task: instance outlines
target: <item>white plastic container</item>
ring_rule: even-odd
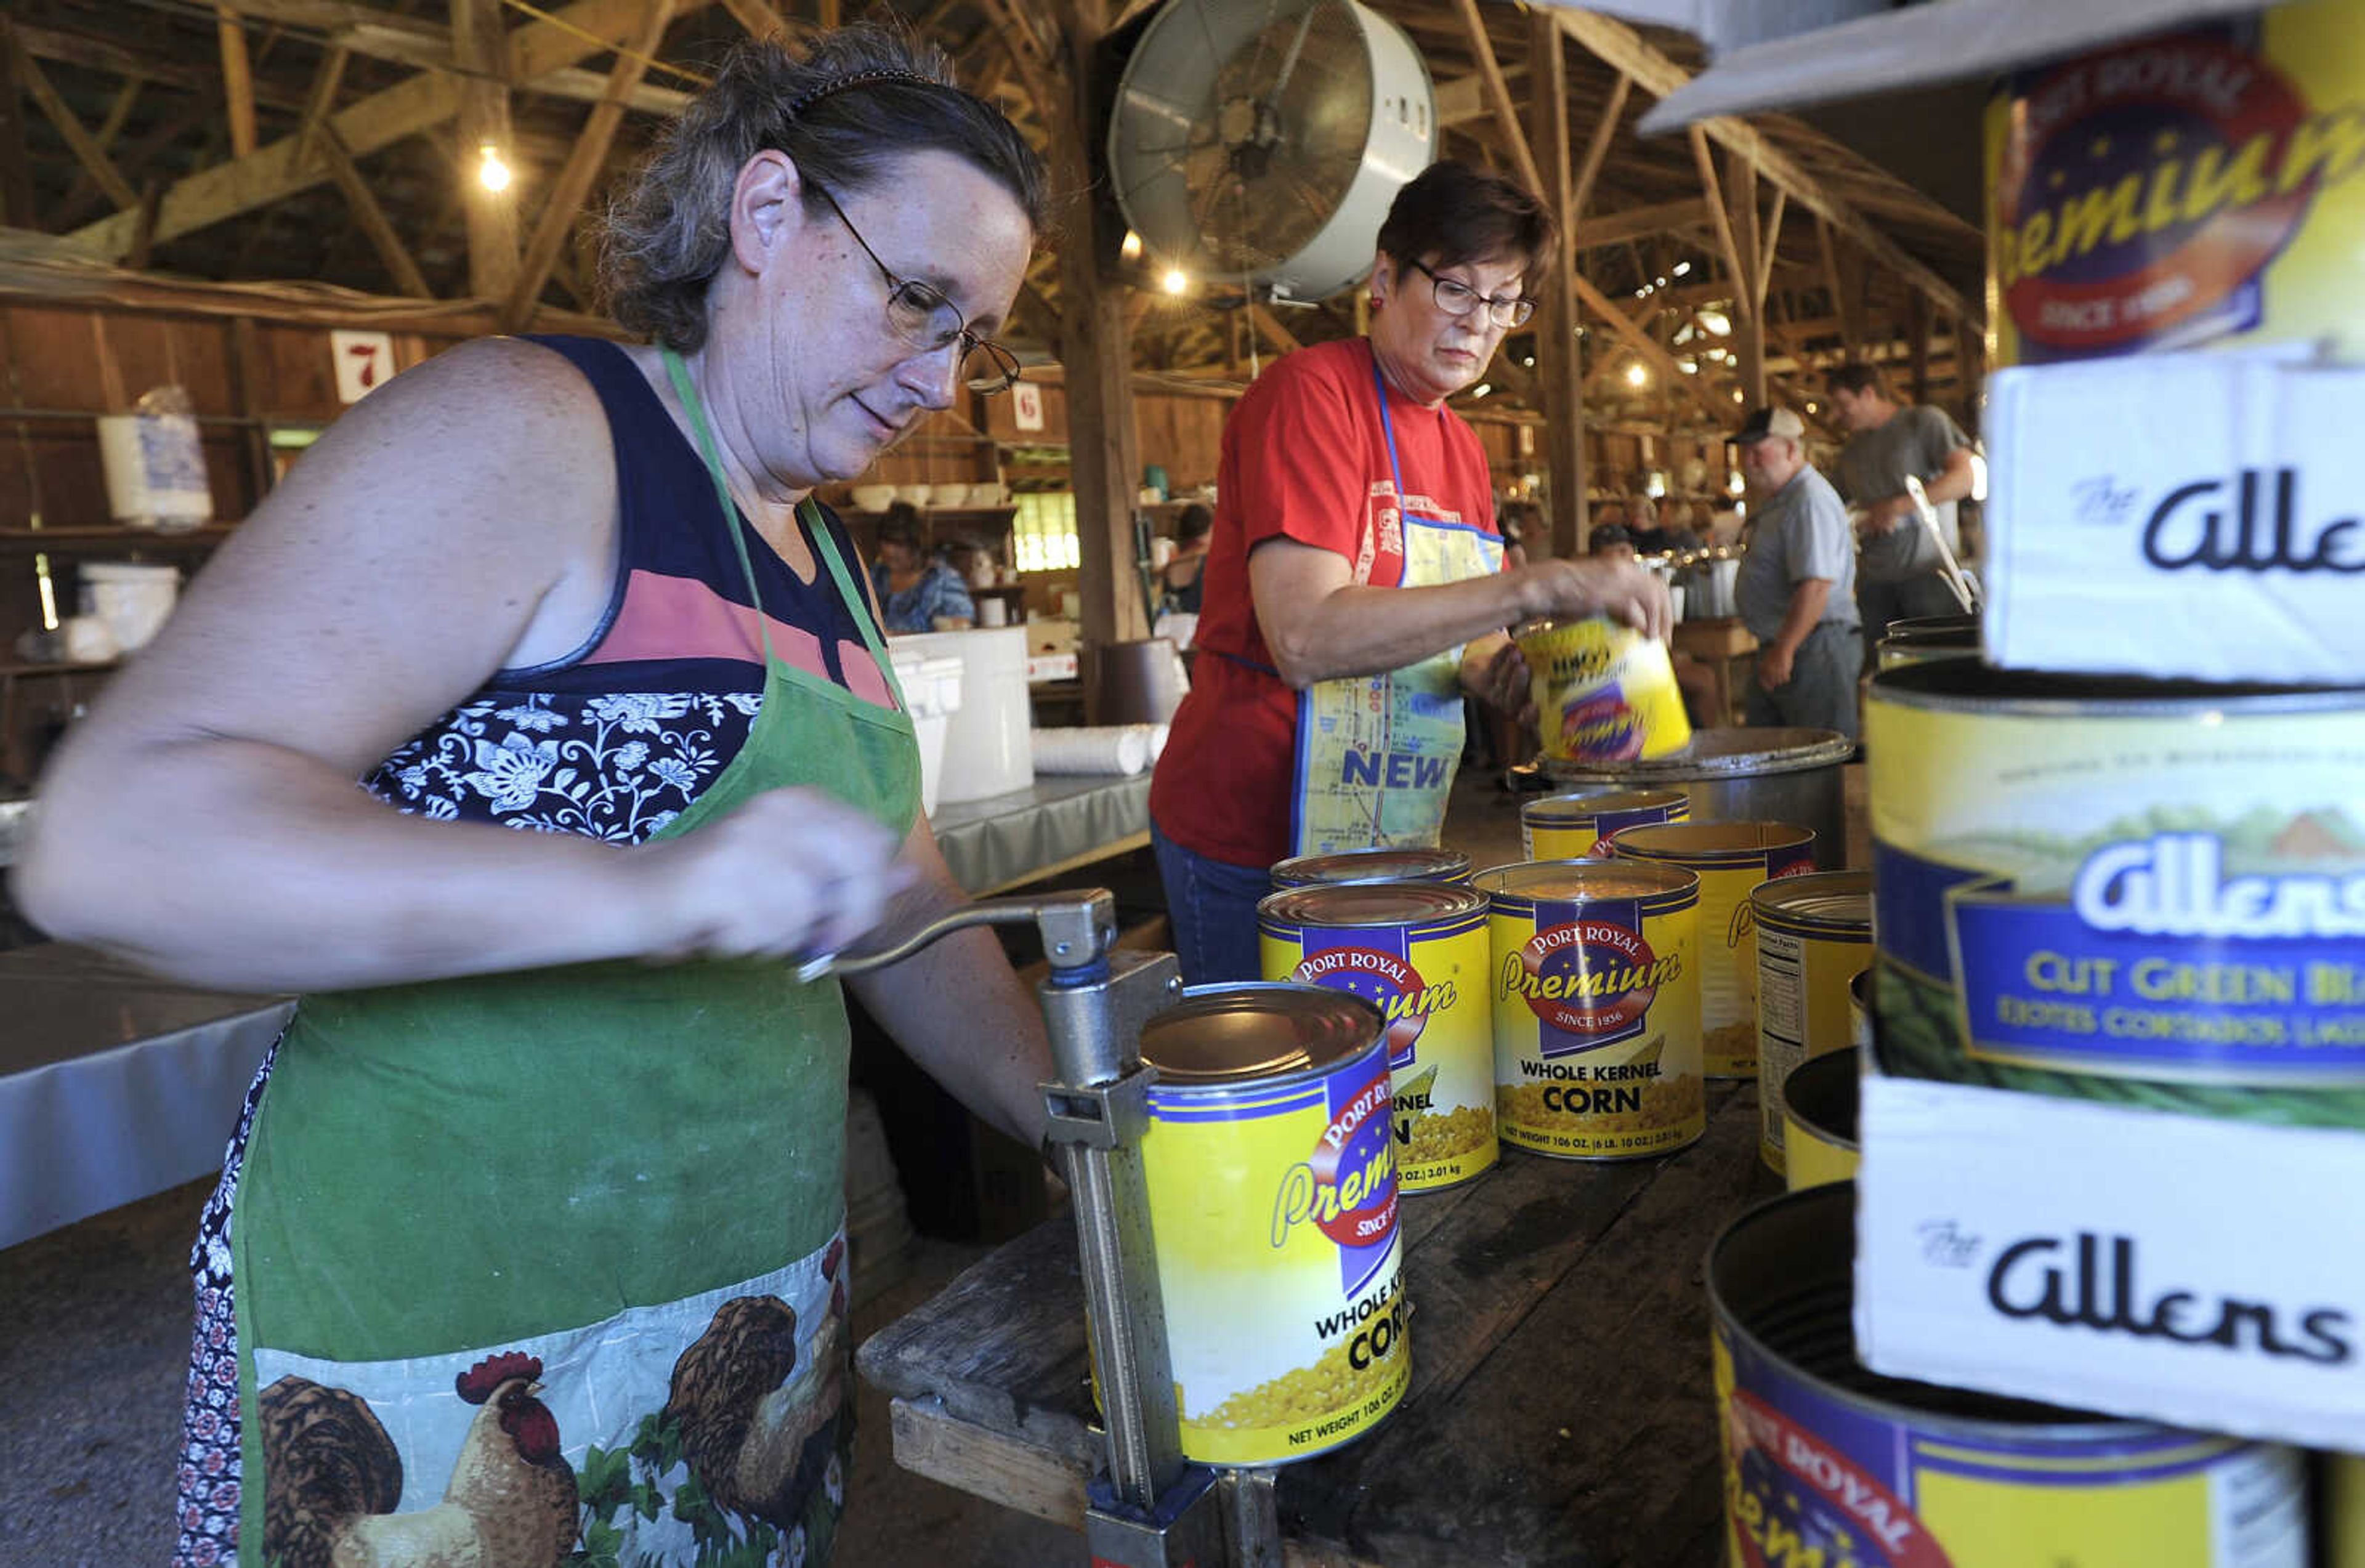
[[[948,725],[938,799],[944,804],[962,803],[1026,789],[1034,783],[1027,679],[1028,648],[1027,629],[1022,626],[927,633],[894,639],[891,648],[916,650],[927,657],[958,656],[963,666],[960,702]]]
[[[932,654],[926,649],[912,645],[920,639],[898,638],[889,641],[889,655],[915,727],[922,756],[922,801],[924,813],[932,814],[936,810],[943,776],[947,737],[953,715],[962,707],[964,666],[957,656]]]
[[[104,480],[112,518],[129,526],[173,532],[195,528],[211,520],[212,505],[197,425],[187,414],[128,413],[101,416],[96,420]]]
[[[123,653],[133,652],[150,641],[169,617],[177,602],[178,571],[171,566],[85,561],[78,568],[82,610],[105,622]]]

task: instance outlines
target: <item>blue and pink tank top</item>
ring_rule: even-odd
[[[611,428],[620,500],[620,563],[603,619],[580,647],[558,661],[495,672],[477,691],[401,745],[361,781],[368,792],[406,813],[584,835],[616,844],[639,844],[670,823],[736,756],[760,707],[766,675],[758,614],[727,528],[743,529],[774,655],[884,709],[895,701],[849,608],[824,570],[803,583],[737,510],[725,520],[703,463],[624,350],[601,339],[532,338],[568,358],[598,391]],[[859,557],[835,513],[817,508],[843,559]]]

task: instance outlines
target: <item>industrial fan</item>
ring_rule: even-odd
[[[1118,206],[1153,259],[1207,280],[1245,285],[1273,296],[1309,301],[1333,295],[1357,283],[1370,267],[1375,234],[1396,192],[1431,162],[1439,135],[1431,84],[1420,56],[1399,27],[1356,0],[1171,0],[1149,20],[1126,64],[1109,121],[1106,157]]]

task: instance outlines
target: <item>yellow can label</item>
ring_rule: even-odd
[[[1153,1238],[1186,1456],[1205,1463],[1258,1465],[1301,1458],[1341,1444],[1375,1424],[1401,1400],[1409,1378],[1389,1070],[1378,1045],[1323,1074],[1216,1087],[1159,1082],[1149,1092],[1149,1125],[1141,1143]]]
[[[1811,839],[1743,857],[1731,855],[1689,856],[1677,852],[1646,852],[1625,841],[1616,846],[1620,857],[1655,860],[1694,871],[1698,878],[1701,956],[1699,988],[1702,1063],[1709,1078],[1754,1080],[1758,1072],[1758,1005],[1759,963],[1751,892],[1764,881],[1814,872]]]
[[[1851,982],[1869,966],[1872,955],[1870,929],[1849,936],[1765,918],[1755,921],[1759,981],[1757,1004],[1762,1158],[1777,1173],[1784,1171],[1786,1119],[1781,1089],[1790,1071],[1809,1058],[1854,1044],[1850,995]]]
[[[1687,745],[1693,734],[1665,644],[1603,617],[1581,621],[1548,623],[1519,632],[1516,640],[1529,664],[1541,743],[1547,756],[1564,761],[1614,761],[1657,758]]]
[[[2265,1115],[2284,1099],[2365,1082],[2365,707],[2335,697],[2281,712],[2236,699],[2166,715],[2094,702],[2057,713],[1916,706],[1876,688],[1866,716],[1877,916],[1877,1009],[1884,1049],[1921,1072],[1964,1061],[2215,1089],[2241,1085],[2221,1114]]]
[[[1787,1132],[1783,1169],[1788,1191],[1795,1192],[1820,1185],[1855,1180],[1858,1171],[1859,1153],[1858,1149],[1829,1140],[1786,1108],[1785,1122]]]
[[[1911,1410],[1858,1403],[1718,1324],[1712,1344],[1723,1453],[1729,1568],[2303,1568],[2307,1561],[2303,1457],[2291,1449],[2144,1426],[2017,1427],[1994,1423],[1917,1422]]]
[[[1614,835],[1628,827],[1689,820],[1689,799],[1671,790],[1675,798],[1663,804],[1648,804],[1579,812],[1559,811],[1548,819],[1522,808],[1522,858],[1531,861],[1611,857]]]
[[[1705,1130],[1705,1101],[1699,1054],[1698,905],[1688,893],[1682,898],[1498,901],[1491,913],[1496,1095],[1502,1140],[1536,1152],[1567,1158],[1616,1159],[1660,1153],[1687,1146]]]
[[[1339,926],[1261,924],[1262,978],[1348,991],[1379,1005],[1386,1023],[1384,1043],[1394,1087],[1393,1132],[1400,1190],[1414,1193],[1452,1185],[1493,1167],[1498,1157],[1494,1096],[1492,1021],[1486,999],[1489,939],[1484,911],[1441,925]]]
[[[2365,33],[2351,0],[2307,0],[2120,44],[2007,79],[1991,101],[1985,129],[1990,305],[2000,366],[2205,346],[2241,348],[2330,337],[2355,351],[2357,262],[2365,242]]]

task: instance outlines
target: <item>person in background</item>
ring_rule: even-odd
[[[735,46],[610,207],[601,269],[615,319],[654,342],[490,337],[463,343],[386,384],[333,425],[202,572],[150,654],[126,666],[59,751],[13,891],[39,924],[189,983],[302,997],[254,1081],[201,1231],[174,1563],[691,1562],[829,1560],[852,1452],[844,1159],[849,1031],[840,981],[801,982],[790,957],[845,948],[897,902],[920,919],[962,902],[920,812],[920,754],[849,536],[812,492],[861,476],[898,437],[971,388],[1007,389],[1017,365],[989,336],[1006,319],[1045,214],[1042,163],[1000,111],[955,85],[947,58],[893,31],[858,27]],[[992,934],[973,930],[846,984],[891,1036],[976,1112],[1031,1147],[1044,1135],[1042,1019]]]
[[[870,569],[872,587],[891,634],[967,629],[975,625],[976,610],[967,584],[949,565],[928,555],[925,521],[917,507],[901,500],[891,504],[880,521],[877,558]]]
[[[1541,509],[1533,502],[1514,500],[1503,503],[1497,510],[1498,529],[1504,543],[1505,567],[1513,569],[1528,566],[1530,558],[1526,545],[1532,530],[1541,531],[1543,526]]]
[[[1956,503],[1971,497],[1977,481],[1969,440],[1951,418],[1934,406],[1900,406],[1878,366],[1850,364],[1833,372],[1827,383],[1841,421],[1851,433],[1838,458],[1838,489],[1847,502],[1864,510],[1857,595],[1866,642],[1876,644],[1892,620],[1962,614],[1965,610],[1939,572],[1943,558],[1904,488],[1908,476],[1921,479],[1949,550],[1961,550]]]
[[[1734,436],[1751,505],[1734,595],[1742,622],[1759,643],[1745,711],[1750,725],[1833,729],[1855,740],[1858,734],[1857,684],[1864,651],[1854,590],[1856,564],[1844,504],[1829,483],[1805,459],[1803,420],[1788,409],[1759,408]]]
[[[1274,862],[1294,854],[1438,842],[1455,766],[1463,748],[1463,692],[1516,710],[1527,702],[1528,673],[1503,629],[1530,617],[1606,614],[1662,637],[1670,621],[1665,589],[1632,565],[1550,560],[1504,571],[1485,449],[1445,399],[1479,381],[1508,331],[1527,322],[1556,234],[1544,205],[1513,183],[1451,161],[1433,164],[1399,190],[1376,239],[1370,335],[1305,347],[1272,364],[1236,406],[1225,426],[1194,676],[1152,780],[1152,835],[1182,972],[1194,983],[1256,979],[1260,971],[1255,909]]]
[[[1633,562],[1637,553],[1631,532],[1621,522],[1611,521],[1592,527],[1589,532],[1588,550],[1591,556],[1608,562]]]
[[[1160,573],[1160,613],[1197,615],[1202,610],[1205,571],[1214,521],[1213,510],[1203,503],[1194,502],[1185,506],[1177,517],[1175,531],[1176,553]]]

